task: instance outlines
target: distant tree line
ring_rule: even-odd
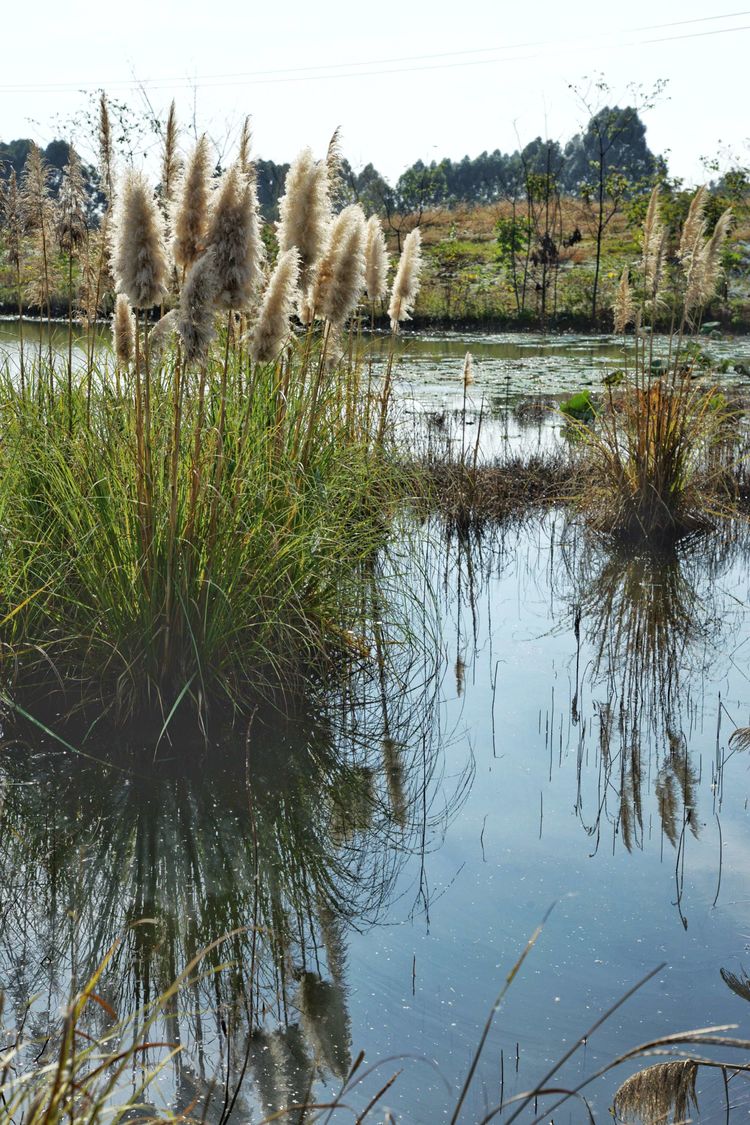
[[[458,203],[481,204],[522,195],[530,175],[548,175],[551,169],[561,193],[579,195],[590,188],[594,172],[599,175],[602,134],[613,139],[604,156],[604,176],[616,173],[633,185],[652,179],[659,166],[659,159],[652,154],[645,140],[645,127],[635,108],[604,107],[591,118],[586,128],[564,145],[537,137],[519,150],[507,154],[497,150],[455,161],[448,158],[426,164],[419,159],[403,172],[394,186],[370,163],[357,172],[344,160],[340,193],[342,203],[359,201],[368,212],[387,213],[419,212],[434,206],[449,207]],[[275,218],[289,164],[258,158],[256,164],[259,201],[266,218]],[[32,141],[19,139],[0,145],[0,175],[6,181],[13,169],[20,178]],[[52,175],[52,194],[56,196],[69,155],[69,144],[56,139],[42,151]],[[98,189],[95,169],[84,167],[89,193],[95,205]]]

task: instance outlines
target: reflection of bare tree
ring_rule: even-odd
[[[43,1062],[55,1048],[62,1010],[72,990],[84,981],[116,938],[125,935],[98,989],[103,1001],[122,1017],[148,1007],[200,951],[220,935],[230,935],[206,955],[201,974],[164,1006],[163,1035],[184,1048],[175,1065],[173,1101],[179,1108],[205,1098],[215,1078],[214,1105],[233,1099],[245,1073],[255,1078],[255,1097],[268,1112],[305,1099],[317,1076],[345,1077],[351,1061],[346,976],[347,927],[373,924],[388,906],[404,856],[427,847],[447,812],[432,810],[433,776],[437,764],[435,654],[423,647],[419,660],[409,665],[389,641],[387,622],[377,620],[373,666],[355,673],[325,708],[313,707],[284,722],[276,713],[256,718],[246,737],[229,736],[198,760],[172,747],[173,761],[115,760],[107,769],[49,750],[35,751],[21,743],[5,747],[1,774],[5,792],[0,843],[0,987],[6,994],[6,1031],[25,1025],[31,1060]],[[107,1022],[106,1008],[90,1005],[89,1020]]]

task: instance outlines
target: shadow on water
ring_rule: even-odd
[[[25,1029],[28,1066],[39,1066],[56,1057],[66,1003],[119,941],[96,991],[102,1002],[87,1018],[106,1026],[109,1011],[138,1022],[196,955],[225,935],[202,959],[199,974],[163,1004],[158,1036],[182,1048],[161,1093],[175,1111],[197,1106],[215,1121],[231,1106],[245,1120],[253,1105],[267,1115],[308,1099],[319,1081],[340,1086],[352,1064],[347,971],[348,934],[378,925],[398,894],[400,914],[423,913],[430,908],[423,863],[463,799],[471,769],[447,786],[442,778],[438,667],[434,646],[406,649],[390,635],[373,582],[372,666],[358,672],[327,701],[298,705],[293,719],[259,710],[246,730],[230,732],[197,754],[174,742],[154,753],[86,744],[92,757],[69,755],[52,744],[15,736],[4,744],[0,766],[2,825],[0,849],[0,989],[5,995],[5,1041]],[[406,862],[416,863],[416,876],[407,886],[395,884]],[[157,1060],[147,1052],[138,1062],[141,1075]],[[91,760],[107,756],[108,768]]]

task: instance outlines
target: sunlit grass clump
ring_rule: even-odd
[[[255,693],[288,690],[360,649],[361,566],[381,543],[394,485],[388,452],[389,377],[382,387],[364,367],[353,317],[365,291],[371,244],[364,215],[357,205],[333,215],[330,180],[336,157],[315,161],[307,150],[290,170],[278,234],[277,262],[267,263],[245,133],[239,158],[220,178],[210,178],[205,141],[199,142],[177,187],[171,183],[177,156],[167,153],[159,200],[142,174],[130,170],[116,183],[114,208],[102,220],[111,251],[80,264],[83,276],[102,268],[95,289],[104,292],[110,267],[116,284],[112,353],[96,362],[92,346],[84,369],[40,353],[22,355],[22,373],[6,371],[0,382],[0,494],[2,655],[6,689],[34,699],[61,694],[65,710],[95,705],[120,721],[148,711],[166,722],[179,710],[205,714],[214,703],[247,710]],[[416,286],[418,259],[409,265]]]
[[[710,514],[720,508],[725,479],[717,451],[731,421],[724,400],[705,379],[696,361],[695,335],[699,329],[702,310],[715,292],[721,273],[721,253],[730,227],[731,212],[724,212],[709,235],[705,218],[706,191],[702,187],[694,197],[677,246],[671,247],[659,213],[659,189],[653,191],[644,226],[642,258],[638,266],[623,273],[614,310],[616,332],[634,324],[636,350],[634,366],[619,386],[611,386],[592,427],[578,425],[586,453],[588,481],[582,500],[596,525],[623,540],[663,545],[706,523]],[[672,325],[666,358],[654,350],[654,322],[671,310]]]

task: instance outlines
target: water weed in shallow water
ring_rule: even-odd
[[[706,232],[704,188],[696,192],[683,227],[673,269],[668,266],[666,230],[660,218],[658,186],[652,194],[644,225],[642,256],[635,291],[624,271],[614,305],[615,324],[620,331],[633,322],[637,344],[634,371],[618,390],[609,387],[594,425],[577,425],[586,450],[591,479],[579,500],[597,525],[623,539],[666,543],[705,523],[727,497],[725,483],[711,456],[727,425],[727,411],[718,403],[712,387],[701,381],[690,339],[699,328],[701,310],[716,290],[720,274],[720,252],[729,231],[731,211],[720,216],[711,235]],[[653,325],[666,307],[672,309],[672,330],[666,364],[653,358]]]

